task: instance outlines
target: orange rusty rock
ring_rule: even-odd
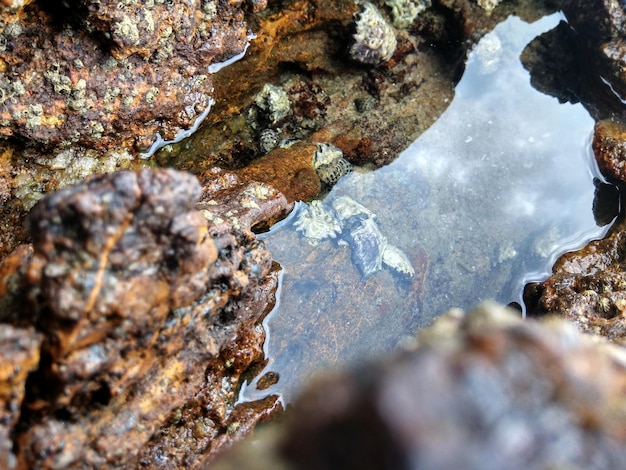
[[[32,254],[28,247],[20,248],[0,265],[4,289],[25,305],[27,298],[34,299],[31,316],[3,315],[2,322],[31,322],[44,338],[39,362],[39,342],[33,362],[20,377],[37,368],[29,377],[26,401],[20,396],[15,408],[24,410],[19,431],[12,438],[0,436],[0,457],[5,449],[19,449],[13,459],[22,468],[66,468],[135,466],[155,456],[154,469],[159,457],[149,451],[152,445],[169,452],[159,437],[181,409],[193,409],[194,433],[178,436],[185,450],[172,459],[189,468],[199,468],[280,407],[275,396],[259,403],[235,405],[240,374],[260,359],[265,334],[259,323],[272,306],[279,275],[268,253],[250,231],[251,224],[265,224],[265,218],[279,218],[290,208],[285,199],[273,189],[259,183],[242,183],[233,175],[208,176],[204,197],[216,216],[212,221],[195,206],[203,191],[193,176],[172,170],[145,170],[98,177],[46,197],[31,212],[28,223],[34,241]],[[20,356],[9,352],[0,363],[0,374],[11,382],[7,390],[19,390],[11,373]],[[203,445],[193,446],[192,438]]]
[[[13,453],[12,434],[20,416],[20,409],[26,390],[26,381],[30,373],[37,368],[40,359],[39,348],[41,341],[41,335],[32,328],[16,328],[10,325],[3,325],[0,329],[0,386],[0,468],[7,469],[15,468],[17,460]]]
[[[606,119],[596,123],[594,132],[593,145],[592,143],[595,158],[602,173],[608,178],[622,182],[626,182],[626,126],[620,121]]]
[[[297,143],[288,148],[277,148],[261,159],[236,172],[244,179],[261,181],[277,189],[291,202],[299,200],[309,200],[321,192],[321,183],[313,167],[313,157],[318,145],[313,144]]]

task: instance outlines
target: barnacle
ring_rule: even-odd
[[[297,231],[301,233],[311,244],[315,245],[324,240],[329,238],[334,239],[341,233],[341,226],[332,213],[327,209],[323,205],[320,201],[316,200],[308,204],[303,204],[301,207],[294,225]]]
[[[394,26],[404,29],[409,27],[421,12],[422,12],[431,6],[431,0],[385,0],[385,4],[390,8]]]
[[[255,96],[255,103],[259,110],[263,113],[263,117],[272,125],[276,124],[289,114],[291,108],[291,104],[288,96],[284,89],[278,86],[270,84],[265,84],[262,90]]]
[[[395,33],[391,25],[389,25],[377,8],[372,3],[364,2],[355,16],[356,32],[353,37],[355,42],[350,49],[350,54],[353,59],[366,64],[380,64],[389,60],[395,51],[397,44]]]
[[[332,205],[335,212],[340,220],[345,222],[354,217],[375,219],[375,214],[367,208],[348,196],[340,196],[333,201]]]
[[[502,1],[500,0],[477,0],[477,4],[482,8],[488,12],[486,13],[491,13],[491,11]]]
[[[382,260],[383,264],[402,276],[413,278],[415,275],[415,271],[407,255],[397,247],[392,245],[387,245],[383,251],[382,256]]]

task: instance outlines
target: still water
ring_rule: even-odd
[[[302,202],[288,219],[265,235],[266,245],[284,269],[279,302],[267,320],[266,369],[242,391],[242,399],[255,399],[275,392],[289,403],[299,388],[316,371],[342,367],[390,351],[418,329],[430,323],[434,317],[452,307],[468,308],[483,300],[492,298],[502,303],[520,302],[524,284],[547,276],[557,256],[604,234],[607,228],[597,227],[593,216],[594,178],[600,178],[591,153],[590,143],[594,122],[581,105],[559,104],[557,100],[535,90],[519,58],[526,45],[538,35],[555,27],[563,17],[556,13],[529,25],[516,17],[509,18],[481,40],[469,55],[466,69],[448,109],[433,126],[408,147],[393,164],[373,172],[349,174],[338,183],[322,203],[329,208],[339,197],[348,196],[373,212],[376,228],[389,244],[403,251],[416,274],[412,278],[385,267],[365,278],[353,263],[355,246],[328,239],[313,245],[303,238],[293,225],[306,208]],[[258,383],[263,374],[270,373],[279,380],[268,387]]]

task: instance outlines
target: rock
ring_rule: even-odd
[[[11,438],[20,416],[20,407],[25,393],[27,376],[37,367],[40,358],[39,349],[41,339],[40,335],[31,328],[26,329],[16,328],[10,325],[2,325],[0,332],[0,357],[4,359],[0,364],[0,467],[6,469],[14,469],[18,461],[13,454]],[[5,360],[11,358],[10,362]]]
[[[549,314],[562,316],[575,322],[582,331],[598,334],[616,342],[626,344],[626,325],[624,314],[626,310],[626,276],[622,267],[626,241],[626,227],[623,220],[618,220],[604,239],[590,242],[586,247],[562,255],[554,265],[551,276],[543,282],[526,285],[524,296],[529,316],[539,316]],[[621,122],[606,119],[596,123],[592,146],[595,158],[602,173],[612,182],[622,186],[626,180],[624,168],[626,151],[626,130]],[[594,215],[598,224],[603,225],[613,221],[620,213],[621,190],[614,186],[605,184],[598,181],[594,203]]]
[[[0,316],[0,320],[20,326],[28,320],[43,338],[41,347],[26,386],[26,398],[17,404],[24,410],[11,437],[18,465],[33,468],[91,468],[133,466],[202,468],[222,449],[230,445],[257,423],[280,409],[276,396],[256,403],[235,405],[240,374],[261,358],[265,332],[259,323],[271,307],[278,277],[268,253],[250,231],[251,225],[260,225],[290,208],[272,188],[260,188],[227,175],[214,176],[203,190],[194,176],[172,170],[144,170],[97,177],[44,198],[27,218],[34,249],[20,248],[1,265],[2,280],[0,289],[8,293],[9,314]],[[209,221],[194,207],[201,197],[224,219]],[[14,367],[20,357],[9,353],[1,361],[5,367]],[[225,215],[240,212],[238,219]]]
[[[422,332],[414,349],[352,372],[329,377],[312,386],[295,404],[289,423],[283,431],[279,449],[287,462],[284,468],[313,469],[374,468],[509,469],[581,468],[590,469],[618,468],[626,457],[626,403],[623,392],[626,376],[624,349],[578,333],[572,325],[558,320],[542,324],[535,321],[523,321],[513,313],[488,303],[464,316],[459,310],[443,316],[430,328]]]
[[[150,3],[109,1],[97,2],[75,0],[47,6],[44,2],[35,2],[23,7],[18,13],[2,13],[3,56],[0,60],[0,94],[3,106],[0,110],[0,136],[26,139],[42,148],[66,149],[76,144],[93,149],[130,148],[145,150],[157,139],[157,131],[162,138],[171,140],[181,130],[190,128],[211,102],[212,84],[207,71],[208,65],[242,52],[247,45],[247,32],[240,1],[220,2],[202,2],[195,0]]]
[[[610,235],[604,239],[591,242],[584,248],[564,255],[555,263],[552,274],[546,281],[527,285],[524,296],[529,316],[558,315],[573,321],[582,331],[597,334],[621,344],[626,344],[626,276],[622,267],[624,249],[626,245],[626,228],[623,221],[612,228]]]
[[[581,38],[590,54],[587,64],[593,68],[595,74],[605,79],[608,86],[612,87],[618,95],[622,97],[626,96],[626,44],[623,39],[626,25],[626,11],[623,2],[608,0],[594,0],[590,1],[576,0],[564,0],[562,4],[562,9],[571,26]]]
[[[602,173],[611,180],[626,183],[626,126],[623,122],[606,119],[596,123],[592,145],[595,158]]]

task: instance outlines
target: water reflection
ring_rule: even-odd
[[[472,52],[452,103],[443,116],[391,165],[367,174],[354,173],[340,181],[323,204],[329,207],[336,198],[347,195],[376,214],[376,223],[386,240],[408,255],[416,276],[404,283],[390,270],[383,269],[363,281],[351,259],[351,245],[325,240],[314,246],[303,240],[290,219],[267,235],[266,242],[276,260],[285,268],[279,305],[267,321],[270,336],[266,346],[268,364],[265,370],[279,373],[279,381],[260,392],[255,381],[242,392],[243,399],[252,399],[268,393],[281,393],[287,402],[314,370],[342,366],[392,349],[405,337],[431,321],[433,316],[453,307],[467,308],[485,299],[520,303],[524,283],[546,277],[556,256],[604,233],[593,218],[594,177],[599,177],[589,146],[594,122],[581,105],[559,104],[557,100],[534,90],[518,56],[533,38],[555,26],[562,17],[557,13],[530,25],[513,16],[482,39]]]

